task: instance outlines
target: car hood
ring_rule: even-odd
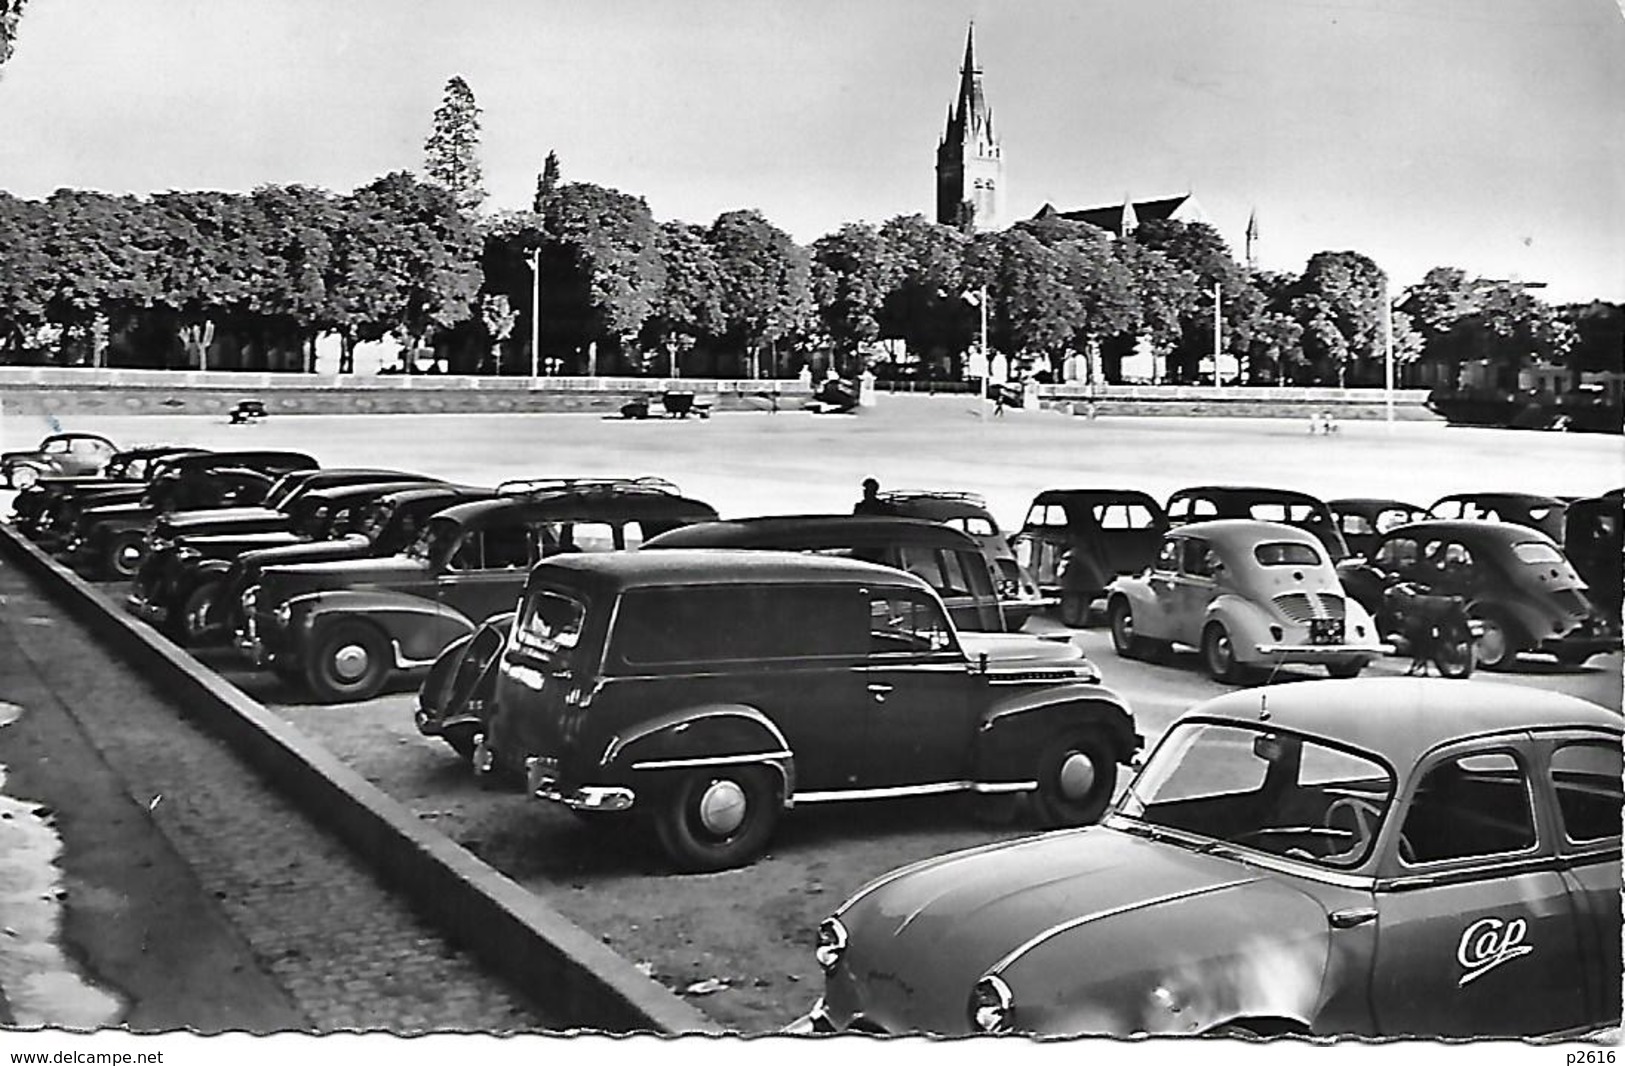
[[[966,1005],[978,978],[996,971],[1014,992],[1020,1026],[1051,1032],[1187,1031],[1213,1022],[1193,1012],[1160,1025],[1139,1000],[1191,973],[1221,983],[1259,981],[1260,973],[1241,974],[1253,952],[1278,973],[1282,996],[1267,1008],[1289,1018],[1308,1016],[1319,997],[1327,958],[1327,914],[1312,896],[1239,862],[1099,826],[1044,835],[931,860],[873,883],[837,913],[849,936],[847,951],[827,985],[828,1007],[846,1025],[857,1011],[889,1032],[967,1033]],[[1217,986],[1195,991],[1179,986],[1176,995],[1236,999]]]
[[[1041,666],[1056,666],[1083,661],[1083,652],[1068,640],[1050,640],[1022,633],[986,632],[960,632],[962,650],[974,661],[986,654],[990,669]]]
[[[370,585],[396,585],[422,578],[428,571],[427,564],[417,559],[401,555],[374,559],[342,559],[266,567],[261,575],[262,600],[282,598],[305,592]]]
[[[264,535],[254,543],[249,543],[249,538],[241,538],[246,548],[237,561],[245,572],[256,573],[269,567],[301,565],[315,562],[358,558],[368,555],[372,545],[363,537],[352,535],[336,540],[289,542],[285,540],[277,542],[270,539],[278,534]]]
[[[250,506],[212,509],[176,511],[167,513],[159,519],[157,529],[171,536],[183,536],[204,529],[242,525],[264,528],[273,523],[285,525],[291,520],[286,513],[270,508]]]

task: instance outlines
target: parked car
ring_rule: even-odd
[[[747,863],[765,847],[782,811],[805,803],[953,792],[1028,793],[1044,825],[1080,824],[1097,818],[1112,795],[1117,763],[1129,761],[1139,744],[1130,711],[1073,646],[1014,633],[957,633],[936,593],[914,575],[852,560],[784,552],[671,551],[550,559],[533,569],[500,663],[490,730],[475,748],[476,769],[523,771],[530,794],[585,813],[630,812],[647,816],[671,862],[685,870],[710,870]]]
[[[463,760],[471,760],[477,746],[488,730],[493,711],[498,669],[516,613],[510,611],[487,618],[474,632],[449,644],[430,668],[418,690],[414,720],[420,734],[444,740]]]
[[[1563,551],[1587,587],[1587,594],[1599,611],[1616,622],[1620,620],[1623,582],[1622,564],[1625,548],[1622,544],[1622,529],[1625,525],[1625,502],[1619,494],[1575,501],[1568,506],[1565,516]]]
[[[958,629],[974,631],[1004,631],[1007,627],[995,585],[1000,575],[989,567],[980,545],[966,534],[942,524],[914,519],[864,515],[800,515],[752,518],[691,524],[648,540],[643,550],[678,548],[724,548],[815,552],[828,555],[840,555],[911,572],[925,580],[941,597]]]
[[[1384,535],[1369,560],[1354,560],[1340,572],[1349,595],[1370,610],[1380,605],[1384,589],[1394,582],[1411,582],[1429,594],[1462,597],[1478,632],[1474,652],[1477,665],[1490,671],[1510,668],[1520,652],[1547,652],[1566,664],[1581,664],[1594,655],[1621,648],[1619,623],[1601,616],[1584,593],[1585,584],[1553,540],[1531,527],[1492,521],[1429,521],[1397,528]]]
[[[1061,621],[1072,628],[1085,625],[1096,601],[1115,577],[1139,573],[1154,561],[1168,527],[1167,515],[1153,497],[1135,490],[1050,489],[1034,497],[1019,535],[1011,539],[1018,559],[1045,596],[1059,599]]]
[[[1349,555],[1349,549],[1340,532],[1335,518],[1326,503],[1306,493],[1266,487],[1220,486],[1201,486],[1179,490],[1171,495],[1165,508],[1171,528],[1193,522],[1230,518],[1250,519],[1290,525],[1314,534],[1321,542],[1335,564]]]
[[[320,464],[304,453],[277,451],[232,451],[190,455],[168,460],[135,500],[100,501],[80,512],[62,550],[67,562],[91,578],[129,578],[135,574],[146,551],[146,529],[160,515],[169,511],[256,505],[278,497],[268,495],[278,480],[290,472],[314,469]]]
[[[880,491],[877,497],[882,509],[878,513],[938,522],[967,534],[980,544],[990,564],[999,577],[998,590],[1007,625],[1012,631],[1020,629],[1031,616],[1049,605],[1031,576],[1019,563],[1009,542],[980,495],[968,492],[908,489]]]
[[[1504,522],[1525,526],[1539,530],[1558,543],[1563,541],[1564,518],[1568,503],[1556,497],[1523,493],[1480,492],[1455,494],[1440,498],[1429,507],[1427,517],[1440,520],[1462,520]]]
[[[100,473],[119,449],[113,442],[100,435],[76,432],[66,432],[47,435],[34,450],[0,453],[0,477],[10,489],[26,489],[45,477],[94,475]]]
[[[1367,609],[1347,599],[1323,544],[1312,534],[1284,524],[1240,519],[1227,519],[1182,525],[1166,534],[1156,560],[1141,576],[1117,579],[1108,589],[1108,614],[1115,651],[1126,658],[1152,657],[1176,643],[1198,649],[1207,672],[1218,681],[1243,682],[1259,667],[1287,663],[1323,664],[1333,677],[1355,677],[1370,661],[1392,649],[1380,643],[1376,625]]]
[[[714,508],[647,482],[625,481],[585,484],[519,497],[501,497],[461,505],[436,513],[404,554],[380,559],[346,559],[266,568],[259,585],[243,592],[244,629],[236,643],[255,663],[301,679],[320,701],[337,702],[370,698],[394,677],[425,671],[451,642],[474,631],[483,619],[514,606],[530,565],[553,554],[608,552],[639,546],[645,538],[690,522],[716,519]]]
[[[53,535],[50,531],[61,503],[77,494],[101,492],[117,488],[133,488],[138,495],[166,457],[199,453],[202,449],[169,445],[151,445],[115,453],[99,474],[44,477],[15,495],[10,522],[20,533],[49,549]]]
[[[1427,518],[1425,509],[1403,501],[1381,498],[1362,498],[1333,499],[1327,502],[1350,552],[1355,555],[1368,556],[1374,549],[1381,535],[1398,526]]]
[[[225,575],[234,560],[243,553],[307,543],[330,543],[335,535],[343,536],[351,511],[391,492],[428,483],[418,475],[401,475],[411,480],[346,482],[333,471],[317,472],[334,476],[334,484],[315,488],[311,478],[265,515],[283,517],[284,523],[261,515],[241,514],[211,525],[205,518],[216,512],[196,511],[161,517],[148,536],[148,552],[132,581],[125,605],[134,614],[158,628],[184,646],[193,646],[225,635],[212,618],[215,599]],[[182,520],[166,526],[167,520],[178,517]],[[334,525],[343,514],[345,526]]]
[[[1191,709],[1171,726],[1117,806],[1099,826],[997,844],[927,860],[882,876],[839,907],[817,932],[825,992],[795,1030],[902,1034],[1030,1033],[1043,1036],[1224,1034],[1401,1037],[1575,1035],[1619,1023],[1621,994],[1621,715],[1584,701],[1541,689],[1437,679],[1386,678],[1289,684],[1228,694]]]

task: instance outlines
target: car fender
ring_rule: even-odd
[[[1107,586],[1107,608],[1109,617],[1112,602],[1121,599],[1128,603],[1133,613],[1135,631],[1137,635],[1158,640],[1173,640],[1173,635],[1155,594],[1144,576],[1120,577]]]
[[[1277,621],[1268,611],[1249,599],[1236,593],[1223,592],[1210,601],[1204,613],[1201,632],[1205,633],[1208,625],[1215,621],[1222,623],[1228,631],[1236,659],[1245,662],[1255,662],[1263,660],[1257,650],[1258,645],[1274,642],[1268,628]]]
[[[432,600],[383,589],[342,589],[298,595],[287,601],[292,611],[293,631],[299,635],[302,659],[319,638],[322,631],[339,621],[356,620],[375,627],[394,647],[397,669],[428,667],[451,642],[472,634],[478,625],[467,617]]]
[[[794,794],[794,755],[783,732],[758,708],[738,703],[709,703],[670,710],[645,720],[633,730],[614,739],[603,754],[599,766],[634,775],[711,765],[758,764],[772,767],[779,774],[785,806],[792,805]]]
[[[1096,729],[1108,736],[1118,763],[1128,764],[1143,743],[1129,708],[1116,694],[1094,683],[1062,683],[1015,694],[997,701],[983,713],[978,727],[974,763],[979,781],[995,781],[1019,779],[1032,780],[1034,752],[1050,739],[1080,729]]]
[[[1540,604],[1516,588],[1495,590],[1486,595],[1482,594],[1468,598],[1468,609],[1471,614],[1495,614],[1511,620],[1518,628],[1516,643],[1520,649],[1533,647],[1551,634],[1551,623],[1556,612],[1551,610],[1543,611]]]

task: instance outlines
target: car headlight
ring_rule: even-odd
[[[818,930],[818,942],[815,952],[815,959],[826,973],[831,971],[837,966],[845,952],[848,941],[847,931],[844,926],[837,918],[831,917],[821,923]]]
[[[993,1033],[1008,1031],[1011,1025],[1013,1010],[1013,996],[1007,984],[997,975],[988,975],[980,979],[974,987],[968,1009],[970,1024],[976,1032]]]

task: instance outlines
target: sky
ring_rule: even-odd
[[[11,61],[0,70],[0,189],[33,199],[65,186],[144,194],[171,188],[251,189],[265,183],[303,183],[345,192],[391,170],[420,168],[433,112],[451,75],[464,76],[482,108],[481,158],[492,210],[526,208],[547,151],[558,151],[565,180],[594,182],[645,197],[657,218],[706,223],[725,210],[754,206],[804,244],[849,222],[934,211],[934,161],[971,21],[1005,159],[1008,215],[1027,218],[1047,202],[1066,209],[1192,193],[1239,256],[1249,211],[1258,213],[1260,268],[1298,272],[1315,251],[1358,250],[1405,286],[1435,265],[1544,285],[1548,301],[1625,300],[1625,17],[1620,0],[459,0],[29,0]]]

